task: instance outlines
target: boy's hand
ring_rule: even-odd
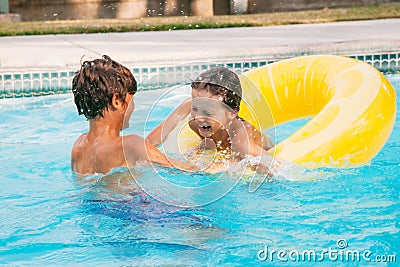
[[[277,159],[272,159],[272,163],[271,161],[264,162],[260,162],[256,168],[257,173],[261,175],[267,175],[271,177],[275,176],[278,170],[283,166],[283,162],[281,160]]]
[[[251,158],[252,157],[247,157],[247,164],[260,175],[267,175],[271,177],[275,176],[277,172],[283,165],[283,161],[273,157],[273,156],[267,153],[263,153],[262,156],[255,157]]]

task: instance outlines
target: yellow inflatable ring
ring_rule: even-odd
[[[394,125],[396,114],[396,98],[394,88],[380,72],[365,62],[345,57],[325,55],[299,57],[278,62],[246,72],[241,77],[245,105],[241,106],[241,115],[255,125],[260,125],[261,130],[293,120],[306,117],[314,117],[297,131],[277,145],[274,152],[275,156],[284,160],[304,165],[310,168],[321,167],[349,167],[366,164],[377,154],[384,145],[389,137]],[[273,121],[262,115],[265,107],[260,106],[261,101],[247,97],[247,91],[253,86],[257,87],[267,103],[272,114]],[[254,111],[256,119],[250,113],[250,107]]]
[[[243,99],[239,115],[250,122],[261,130],[265,130],[274,126],[297,119],[308,117],[313,117],[310,121],[286,139],[279,143],[271,153],[281,159],[303,165],[309,168],[324,167],[351,167],[365,165],[377,154],[384,145],[389,137],[394,125],[396,114],[396,100],[394,88],[382,74],[367,63],[346,57],[327,55],[317,55],[313,56],[304,56],[281,61],[248,71],[240,76],[243,92]],[[199,139],[188,127],[183,127],[178,132],[179,146],[181,151],[198,143]]]

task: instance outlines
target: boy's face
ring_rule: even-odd
[[[132,114],[134,110],[134,107],[133,94],[128,93],[126,96],[125,100],[126,102],[126,110],[123,123],[123,127],[121,128],[125,129],[129,127],[129,121]]]
[[[192,129],[197,131],[202,137],[206,138],[210,138],[215,134],[222,130],[226,131],[226,129],[234,118],[236,117],[237,113],[222,102],[222,96],[214,95],[206,90],[202,90],[192,89],[192,102],[191,115],[194,122],[194,126],[198,129]]]

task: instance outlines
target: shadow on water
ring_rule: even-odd
[[[83,191],[81,205],[81,212],[83,220],[79,223],[81,228],[85,235],[90,237],[92,243],[100,243],[106,246],[129,248],[133,246],[140,251],[148,251],[148,246],[158,250],[166,251],[170,249],[184,251],[202,250],[207,248],[210,241],[220,238],[225,231],[213,224],[212,214],[202,208],[189,209],[168,205],[157,200],[140,190],[127,170],[123,171],[119,170],[104,176],[97,175],[90,177],[77,177]],[[140,253],[134,255],[140,257]]]

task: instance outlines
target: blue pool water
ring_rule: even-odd
[[[55,266],[79,266],[188,265],[192,266],[217,265],[287,266],[296,265],[313,266],[321,263],[308,260],[304,251],[315,251],[318,262],[324,254],[323,262],[325,266],[398,265],[400,261],[400,159],[400,122],[396,122],[394,131],[383,149],[369,165],[354,169],[327,169],[314,172],[315,179],[307,181],[292,181],[281,179],[267,180],[256,192],[250,193],[248,181],[236,183],[236,179],[225,179],[220,184],[228,189],[225,195],[213,188],[195,196],[191,203],[203,203],[204,199],[209,200],[207,205],[185,208],[163,204],[138,189],[124,169],[115,170],[111,176],[75,177],[70,170],[70,153],[74,140],[88,128],[84,118],[78,116],[70,94],[57,96],[4,100],[0,101],[0,230],[0,265]],[[155,116],[146,124],[146,114],[154,101],[156,92],[139,92],[135,98],[136,108],[131,120],[132,127],[127,131],[143,135],[144,125],[149,130],[172,110],[171,100],[162,102]],[[163,176],[178,180],[211,183],[215,177],[199,173],[192,178],[183,173],[159,168]],[[282,138],[288,135],[304,122],[298,121],[277,128],[276,136]],[[400,93],[400,75],[387,75],[389,79]],[[345,255],[348,250],[360,252],[360,263]],[[141,177],[154,178],[153,171],[141,168]],[[294,261],[297,252],[306,258]],[[280,259],[272,251],[281,251]]]

